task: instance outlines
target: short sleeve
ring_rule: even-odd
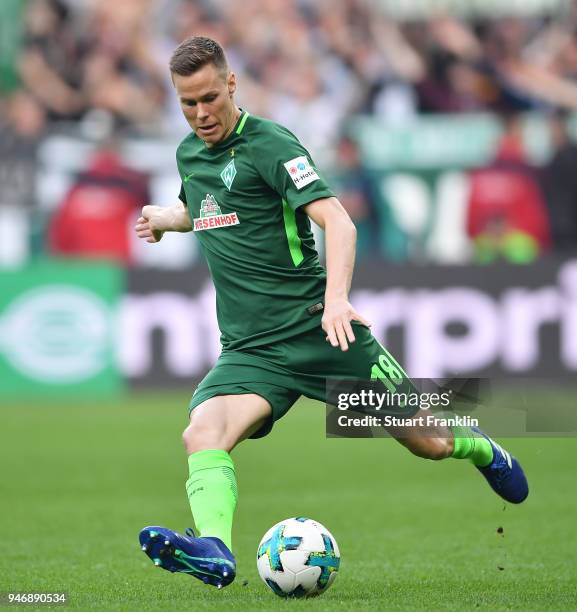
[[[181,186],[179,196],[179,200],[185,204],[186,206],[188,205],[185,191],[184,186],[181,182]]]
[[[334,194],[318,170],[308,151],[291,132],[274,123],[262,127],[251,140],[251,157],[255,166],[265,182],[285,200],[294,211],[301,206],[322,198],[333,197]]]

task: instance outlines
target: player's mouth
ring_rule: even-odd
[[[198,126],[197,130],[201,136],[207,136],[213,134],[216,130],[218,126],[218,124],[214,123],[216,124],[212,124],[205,126]]]

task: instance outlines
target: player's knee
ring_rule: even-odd
[[[452,445],[450,440],[444,438],[426,437],[419,437],[406,444],[407,448],[414,454],[422,458],[433,460],[441,460],[450,456],[452,451]]]
[[[187,454],[209,449],[217,449],[221,448],[226,450],[225,432],[225,428],[221,427],[216,423],[212,423],[208,422],[204,419],[196,419],[192,418],[190,423],[183,432],[182,437]]]

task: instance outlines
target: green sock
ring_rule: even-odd
[[[188,457],[189,471],[189,478],[186,484],[187,493],[196,528],[200,536],[210,536],[220,538],[231,550],[231,537],[233,516],[237,500],[237,487],[234,469],[234,464],[228,452],[221,450],[214,450],[210,449],[193,453]]]
[[[454,447],[451,457],[459,459],[469,458],[473,464],[480,467],[484,467],[490,464],[493,459],[493,450],[491,445],[488,440],[483,437],[477,437],[473,431],[468,427],[451,427],[454,438]]]

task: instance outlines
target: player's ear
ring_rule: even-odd
[[[227,85],[229,96],[232,97],[236,90],[236,77],[234,73],[230,71],[227,77]]]

